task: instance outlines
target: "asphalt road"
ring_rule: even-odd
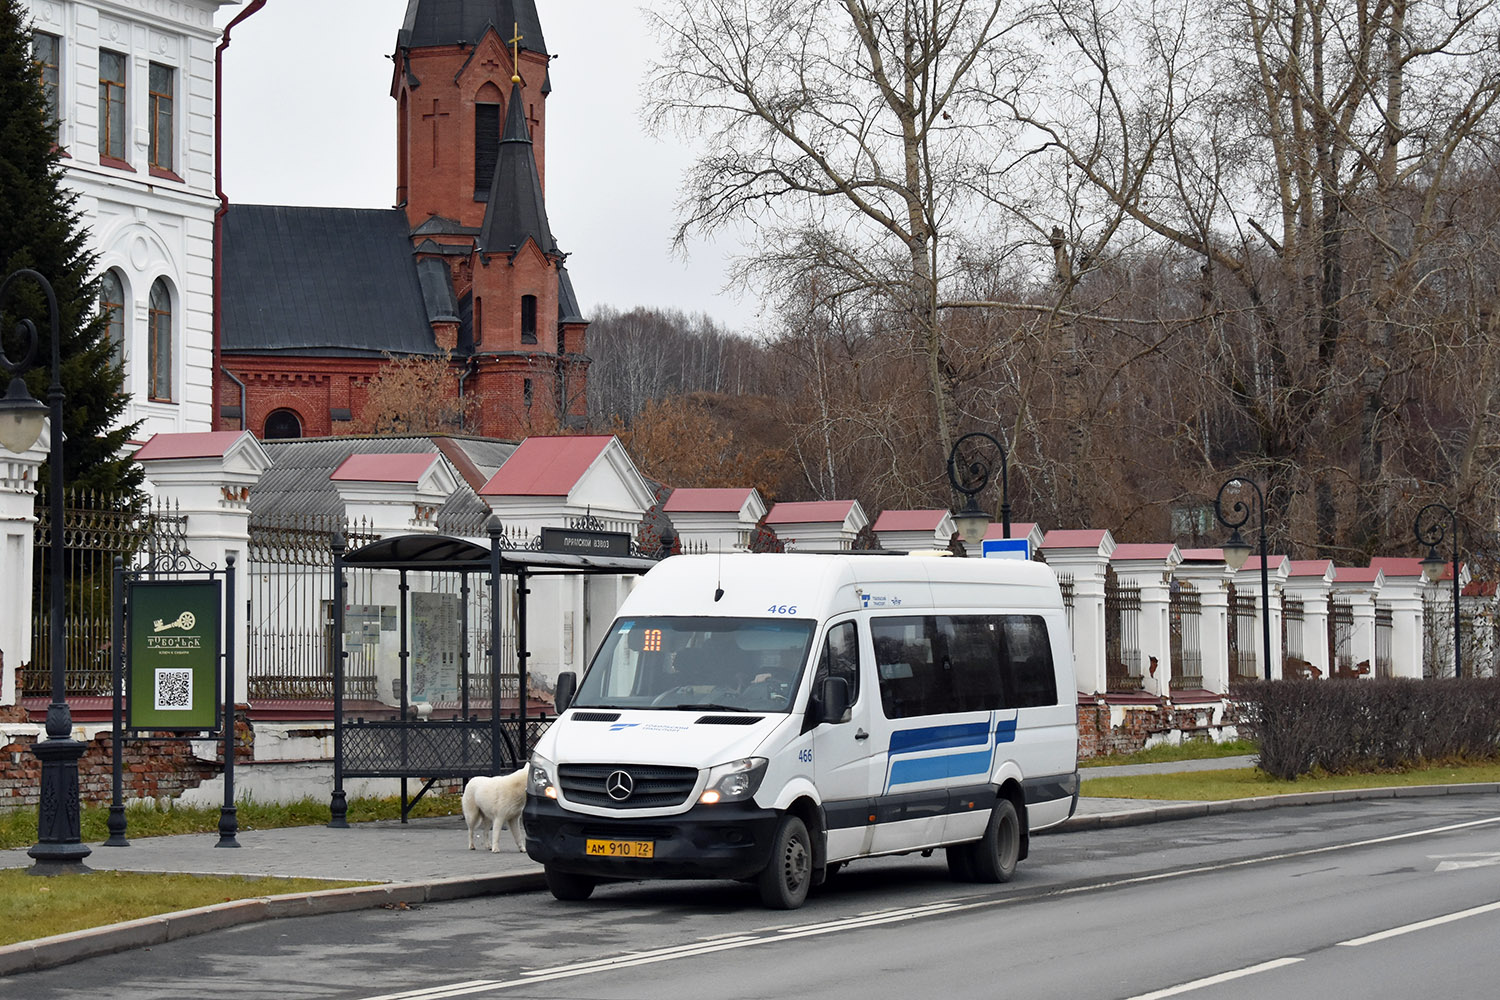
[[[1342,803],[1038,837],[1015,882],[996,888],[948,882],[940,854],[854,864],[801,910],[781,914],[758,908],[753,888],[730,883],[623,883],[601,887],[587,904],[562,904],[542,892],[258,923],[0,980],[0,996],[160,998],[418,998],[507,996],[533,998],[820,998],[1000,997],[1135,1000],[1181,995],[1213,1000],[1230,997],[1493,996],[1500,966],[1500,811],[1489,795]]]

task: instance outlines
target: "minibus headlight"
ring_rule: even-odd
[[[557,798],[556,785],[554,775],[554,765],[546,759],[538,755],[533,755],[528,766],[527,790],[529,795],[553,799]]]
[[[698,800],[704,804],[713,804],[718,802],[747,800],[752,797],[758,789],[768,765],[768,758],[753,757],[736,760],[710,769],[706,788]]]

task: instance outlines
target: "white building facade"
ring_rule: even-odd
[[[57,123],[66,187],[79,195],[76,207],[88,229],[102,283],[101,303],[111,314],[110,335],[125,366],[125,388],[131,398],[124,421],[141,420],[140,441],[154,434],[212,430],[213,304],[213,229],[216,207],[215,132],[216,12],[237,0],[21,0],[33,19],[37,58]]]

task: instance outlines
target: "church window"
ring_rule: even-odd
[[[111,360],[114,365],[122,365],[124,360],[124,301],[123,284],[118,273],[114,270],[107,270],[101,278],[100,295],[101,308],[108,318],[107,332],[111,350]]]
[[[38,66],[38,70],[44,91],[49,120],[54,131],[54,139],[59,139],[62,118],[60,100],[60,57],[62,41],[58,36],[39,32],[33,35],[33,56]]]
[[[170,67],[152,62],[149,66],[150,141],[149,166],[164,170],[173,170],[174,98],[175,89],[174,70]]]
[[[475,108],[475,131],[474,162],[475,168],[474,197],[476,201],[487,201],[498,159],[501,126],[500,105],[496,103],[476,103]]]
[[[101,49],[99,55],[99,135],[98,142],[100,156],[122,161],[125,157],[126,123],[125,119],[126,97],[126,58],[123,54]]]
[[[172,311],[171,296],[165,280],[160,278],[153,283],[149,298],[149,398],[158,401],[171,401],[173,388],[172,371]]]
[[[300,420],[294,411],[285,408],[275,410],[267,416],[264,427],[263,437],[268,440],[301,438],[302,430]]]
[[[528,410],[531,408],[533,400],[533,380],[528,378],[523,380],[523,407]]]
[[[526,344],[537,344],[537,297],[532,295],[524,295],[521,300],[521,343]]]

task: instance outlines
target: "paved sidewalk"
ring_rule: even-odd
[[[231,925],[265,919],[544,889],[541,866],[517,851],[509,833],[502,833],[500,853],[467,849],[467,832],[461,816],[353,824],[341,830],[318,826],[239,832],[239,849],[217,848],[217,833],[140,838],[123,848],[95,846],[84,864],[95,870],[106,870],[299,877],[377,882],[375,886],[239,901],[0,947],[0,975],[60,965],[90,956],[143,947]],[[1297,794],[1209,803],[1083,798],[1074,817],[1055,830],[1062,832],[1151,823],[1244,810],[1372,798],[1443,794],[1500,794],[1500,783]],[[1235,758],[1083,769],[1083,778],[1250,766],[1254,758]],[[0,868],[30,867],[31,859],[24,848],[0,852]]]

